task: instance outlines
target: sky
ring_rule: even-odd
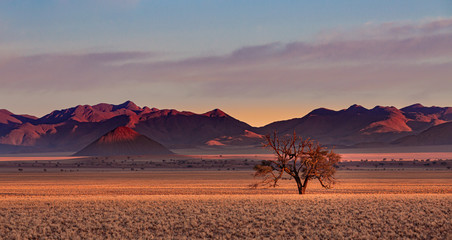
[[[301,117],[316,108],[323,107],[338,110],[356,104],[371,108],[377,105],[402,107],[417,103],[429,106],[452,106],[452,1],[385,0],[373,1],[360,0],[336,1],[227,1],[87,0],[1,0],[0,5],[0,107],[18,114],[30,114],[40,117],[54,110],[67,108],[82,104],[112,103],[117,104],[130,100],[141,106],[191,111],[201,113],[219,108],[234,117],[255,126],[260,126],[279,120]]]

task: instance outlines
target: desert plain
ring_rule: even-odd
[[[452,235],[452,173],[450,160],[416,160],[354,161],[341,163],[336,174],[337,183],[333,189],[323,189],[318,182],[312,181],[305,195],[298,195],[294,181],[287,177],[275,188],[250,188],[249,186],[259,180],[253,177],[252,167],[262,155],[245,159],[223,156],[186,159],[148,160],[141,158],[75,159],[27,160],[21,161],[6,159],[0,169],[0,235],[3,239],[250,239],[450,239]]]

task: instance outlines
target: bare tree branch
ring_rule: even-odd
[[[256,187],[260,185],[277,186],[278,181],[283,177],[284,173],[288,174],[297,182],[297,186],[300,194],[305,192],[309,180],[314,179],[318,179],[322,187],[329,189],[335,184],[335,180],[334,175],[336,171],[335,166],[340,160],[341,156],[322,146],[316,141],[308,139],[305,140],[294,132],[292,136],[280,136],[275,132],[271,135],[266,135],[264,138],[265,141],[264,146],[273,150],[276,156],[276,159],[264,161],[254,167],[255,172],[254,177],[263,177],[263,180],[259,183],[254,184],[251,186]]]

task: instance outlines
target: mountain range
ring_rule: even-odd
[[[102,103],[95,105],[81,105],[66,109],[54,111],[40,118],[28,115],[18,115],[6,110],[0,110],[0,153],[31,152],[77,152],[118,127],[126,126],[140,134],[156,141],[171,149],[183,148],[239,146],[256,146],[261,144],[261,136],[276,131],[281,134],[290,134],[295,131],[302,136],[315,139],[324,144],[341,147],[386,145],[392,146],[443,145],[452,144],[452,107],[427,107],[417,104],[402,108],[376,106],[370,110],[358,105],[353,105],[346,109],[336,111],[323,108],[316,109],[302,117],[283,121],[274,122],[262,127],[254,127],[233,117],[218,109],[201,114],[185,111],[140,107],[130,101],[118,105]]]

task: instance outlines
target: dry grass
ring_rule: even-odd
[[[44,199],[15,199],[1,200],[0,215],[0,233],[4,239],[34,239],[38,238],[59,239],[88,239],[92,238],[135,239],[150,239],[154,238],[177,239],[209,238],[230,239],[257,238],[282,239],[299,239],[303,238],[326,239],[392,239],[399,238],[422,239],[446,239],[452,237],[452,228],[450,220],[452,205],[451,194],[437,195],[433,194],[419,195],[406,194],[402,195],[308,195],[301,197],[294,195],[237,195],[233,196],[215,195],[145,196],[125,196],[51,197]]]
[[[332,190],[322,190],[318,184],[309,185],[306,196],[297,195],[293,181],[283,181],[281,187],[274,189],[249,189],[248,185],[254,182],[250,172],[187,171],[157,172],[52,173],[0,173],[0,239],[154,239],[197,239],[201,238],[238,239],[248,238],[293,239],[309,238],[318,239],[394,239],[398,238],[421,239],[451,239],[452,229],[450,218],[452,214],[452,171],[373,172],[341,171],[337,174],[341,183]]]

